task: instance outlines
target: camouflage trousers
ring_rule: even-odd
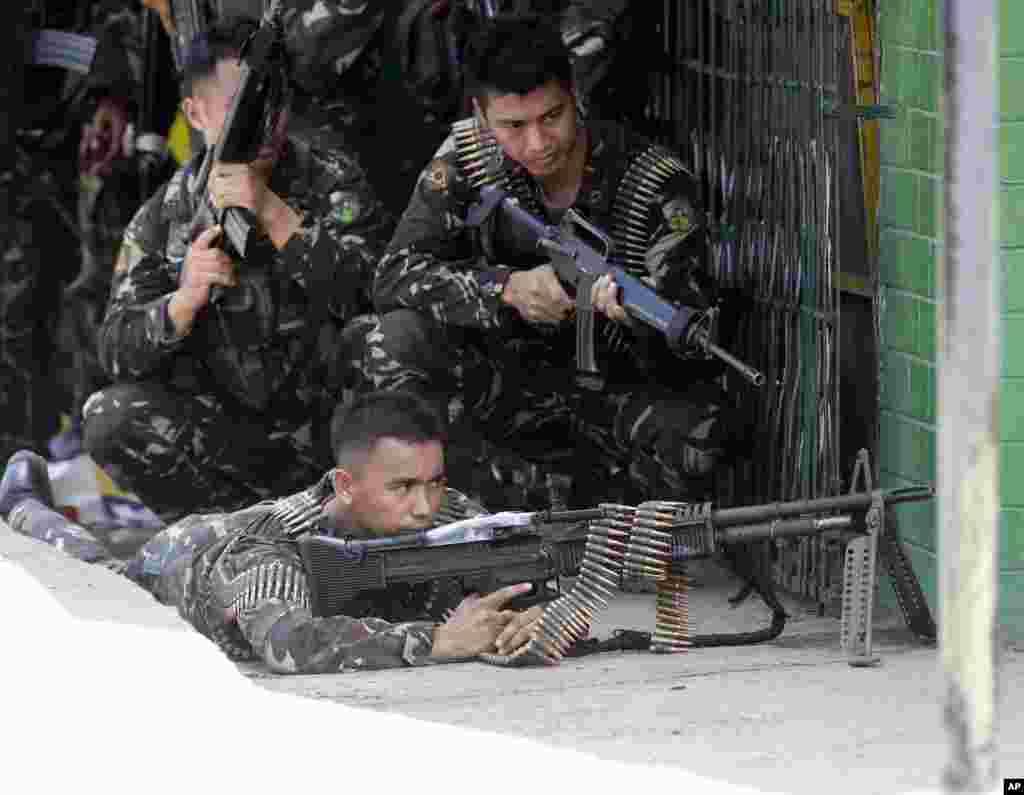
[[[541,460],[560,468],[590,477],[597,470],[627,478],[634,497],[687,500],[704,498],[713,485],[713,475],[724,455],[724,442],[729,430],[725,396],[717,383],[692,383],[679,390],[654,383],[613,384],[600,391],[577,389],[564,352],[543,338],[507,338],[444,328],[418,313],[400,309],[380,317],[368,333],[362,373],[361,389],[408,389],[438,402],[453,428],[472,426],[489,442],[534,461]]]
[[[196,554],[230,532],[222,516],[191,515],[156,533],[127,562],[114,558],[99,538],[87,529],[40,502],[30,499],[16,505],[7,520],[14,531],[51,545],[69,555],[85,562],[98,564],[122,574],[150,592],[162,603],[177,607],[183,593],[188,570]]]
[[[191,513],[230,512],[266,499],[300,491],[334,465],[329,428],[334,412],[347,404],[362,355],[366,329],[374,319],[360,315],[343,328],[332,323],[321,332],[316,358],[289,395],[277,395],[277,408],[260,413],[241,407],[237,401],[210,391],[197,393],[156,381],[117,384],[91,395],[83,410],[85,449],[120,488],[133,493],[167,525]]]

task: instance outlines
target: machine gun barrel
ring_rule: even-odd
[[[718,534],[717,540],[724,545],[797,536],[809,535],[828,530],[838,530],[850,528],[854,522],[849,514],[819,518],[815,517],[802,517],[794,519],[782,519],[770,522],[740,525],[723,528]]]
[[[750,525],[809,514],[817,514],[829,512],[866,511],[871,505],[873,495],[869,492],[858,493],[808,500],[769,503],[760,505],[734,507],[712,511],[709,522],[716,527],[727,527],[733,525]],[[929,485],[890,490],[883,493],[884,503],[889,504],[928,500],[934,497],[934,488]]]

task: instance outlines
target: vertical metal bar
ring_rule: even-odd
[[[945,108],[946,112],[945,257],[942,273],[944,302],[939,336],[938,423],[940,654],[946,680],[945,720],[951,743],[951,753],[942,781],[949,792],[982,792],[995,787],[997,553],[999,494],[1000,305],[999,296],[998,222],[997,57],[998,37],[997,0],[945,0]]]

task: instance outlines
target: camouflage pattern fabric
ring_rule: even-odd
[[[115,270],[109,306],[99,334],[99,360],[116,385],[93,395],[84,410],[86,447],[101,466],[167,522],[181,517],[185,509],[232,510],[280,490],[284,471],[307,480],[331,464],[324,429],[336,403],[342,400],[351,371],[349,348],[362,342],[361,325],[343,326],[367,303],[365,285],[387,230],[373,192],[356,163],[339,148],[323,149],[291,135],[287,149],[271,175],[270,188],[302,215],[302,227],[279,253],[263,237],[239,270],[240,286],[226,291],[221,305],[206,308],[187,337],[177,337],[166,312],[184,262],[195,205],[194,180],[200,154],[139,210],[127,229]],[[314,299],[328,301],[327,322],[315,333],[315,351],[307,348]],[[181,491],[190,479],[199,487]]]
[[[527,268],[540,264],[521,255],[503,238],[500,224],[471,229],[460,225],[458,208],[428,203],[417,189],[374,275],[374,301],[381,318],[368,337],[361,384],[364,389],[411,389],[446,404],[451,421],[467,416],[490,440],[536,456],[580,446],[585,459],[593,452],[605,460],[610,471],[628,471],[633,484],[645,495],[697,500],[704,495],[730,429],[728,401],[713,379],[721,369],[700,361],[680,362],[661,339],[639,326],[632,331],[595,315],[597,354],[608,379],[605,391],[593,394],[576,388],[574,378],[575,326],[572,320],[557,327],[527,324],[517,313],[481,289],[481,274],[496,267]],[[670,189],[651,206],[647,223],[649,251],[645,272],[635,272],[671,300],[684,299],[694,278],[708,284],[706,227],[696,182],[685,172],[670,182]],[[590,122],[590,149],[575,210],[609,231],[614,225],[614,200],[628,165],[652,144],[613,122]],[[527,207],[544,207],[540,188],[520,166],[501,158],[500,153],[478,168],[508,172],[510,184]],[[449,138],[437,155],[458,164],[455,142]]]
[[[33,305],[39,278],[39,253],[33,244],[31,225],[23,219],[13,218],[3,222],[4,237],[0,251],[2,278],[0,285],[0,418],[0,454],[8,457],[20,448],[36,448],[34,408],[38,405],[35,396],[41,376],[36,361],[35,341],[37,325]]]
[[[282,500],[268,501],[231,514],[191,515],[157,534],[127,564],[117,565],[88,543],[89,533],[36,500],[27,500],[11,511],[10,522],[14,530],[60,547],[69,554],[113,567],[152,593],[161,602],[176,607],[183,618],[221,647],[233,660],[260,660],[277,673],[316,674],[399,667],[439,662],[430,658],[436,620],[389,620],[406,595],[384,591],[354,614],[314,618],[310,612],[304,572],[293,539],[303,533],[320,531],[322,520],[319,510],[310,513],[302,524],[290,526],[282,519],[298,501],[319,506],[332,495],[331,479],[326,477],[305,492]],[[461,493],[449,489],[441,514],[446,522],[477,514],[483,510]]]

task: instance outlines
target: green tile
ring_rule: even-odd
[[[910,361],[908,367],[910,375],[910,414],[915,418],[927,423],[936,423],[936,410],[937,388],[936,384],[937,374],[935,368],[916,361]]]
[[[1000,516],[999,566],[1000,570],[1024,569],[1024,509],[1018,508],[1009,508],[1001,511]]]
[[[1020,443],[1007,443],[1000,444],[1000,478],[1001,490],[1006,492],[1007,497],[1014,494],[1019,490],[1017,484],[1024,484],[1024,446]],[[1015,500],[1019,498],[1015,497],[1011,498]]]
[[[936,305],[923,301],[917,301],[918,322],[916,329],[916,353],[923,358],[934,362],[936,358],[937,343],[936,334]]]
[[[1020,33],[1024,28],[1024,5],[1018,0],[1001,0],[999,8],[1000,46],[1000,52],[1002,56],[1018,54],[1024,54],[1024,42],[1021,38]]]
[[[1024,85],[1024,59],[1016,58],[1001,58],[999,64],[999,71],[1000,114],[1003,121],[1024,120],[1024,91],[1021,90]]]
[[[1004,342],[1001,346],[1003,365],[1003,377],[1024,377],[1024,345],[1018,344],[1009,344],[1013,341],[1024,339],[1021,335],[1024,334],[1024,317],[1018,316],[1011,316],[1003,318],[1003,338]]]
[[[915,293],[924,297],[934,297],[935,270],[937,266],[937,256],[934,243],[930,240],[909,236],[897,230],[883,229],[880,235],[881,246],[880,253],[880,271],[882,282],[889,286]]]
[[[933,149],[933,159],[932,166],[930,170],[937,175],[943,176],[946,170],[945,161],[945,121],[943,117],[939,115],[936,119],[935,135],[936,135],[935,145]]]
[[[1024,186],[1002,189],[1000,195],[1001,217],[1001,225],[1000,234],[1003,245],[1010,247],[1024,247]]]
[[[914,111],[907,113],[908,121],[908,139],[909,153],[908,164],[911,169],[928,172],[932,170],[934,159],[934,148],[936,144],[936,138],[935,129],[939,123],[937,118],[919,112]]]
[[[1014,642],[1024,641],[1024,571],[1001,572],[999,585],[998,608],[998,619],[1000,626],[1004,628],[1007,635]]]
[[[1004,273],[1004,309],[1008,312],[1017,312],[1024,311],[1024,249],[1002,251],[1002,258]]]
[[[939,253],[933,241],[919,238],[907,238],[904,248],[905,270],[907,276],[906,289],[930,298],[935,298],[935,282],[936,270],[940,265]]]
[[[881,399],[881,408],[900,413],[910,413],[911,377],[909,369],[909,359],[890,350],[884,350],[880,358],[881,376],[880,381]]]
[[[880,207],[880,218],[882,223],[891,226],[913,229],[915,222],[915,205],[916,179],[913,174],[885,169],[883,169],[881,181],[882,185],[882,193]]]
[[[942,60],[936,56],[928,54],[921,54],[917,57],[919,61],[917,78],[918,92],[914,106],[933,113],[937,113],[939,109],[939,99],[944,89],[944,72]]]
[[[1000,399],[1000,413],[999,424],[1001,442],[1024,442],[1024,380],[1010,380],[1004,379],[1001,384]],[[1024,505],[1024,482],[1022,482],[1021,494],[1022,498],[1020,504]]]
[[[880,421],[880,450],[881,454],[880,467],[886,471],[917,482],[935,482],[935,431],[889,412],[882,411]]]
[[[905,2],[890,3],[886,2],[880,5],[879,32],[880,39],[887,44],[894,45],[907,45],[911,41],[909,8]]]
[[[1003,181],[1020,182],[1024,181],[1024,122],[1003,122],[999,128],[1000,150],[1000,176]]]
[[[938,235],[938,218],[942,211],[942,200],[943,187],[941,181],[920,175],[917,178],[916,224],[914,228],[919,234],[933,238]]]
[[[910,296],[899,294],[885,290],[885,306],[883,316],[883,344],[888,348],[906,353],[914,353],[917,336],[917,309],[915,300]]]
[[[906,167],[908,163],[908,149],[910,138],[908,134],[909,114],[899,113],[896,118],[887,120],[880,125],[880,162],[882,166]],[[896,104],[883,99],[883,104]]]
[[[901,233],[887,227],[880,229],[879,240],[879,261],[880,277],[883,283],[900,287],[904,287],[904,279],[902,273],[906,237]]]

